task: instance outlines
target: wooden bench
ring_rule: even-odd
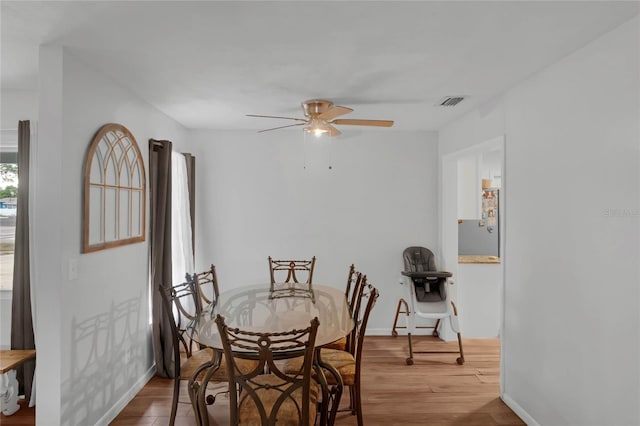
[[[15,369],[28,360],[35,358],[36,354],[36,350],[0,350],[0,410],[6,416],[14,414],[20,407],[17,402],[18,398],[18,383],[16,379],[16,373]]]

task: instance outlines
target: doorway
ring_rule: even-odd
[[[505,149],[504,136],[499,137],[443,156],[441,161],[441,212],[440,219],[442,258],[445,269],[453,273],[452,299],[457,303],[461,331],[463,338],[500,338],[503,324],[503,310],[505,242],[506,199],[505,194],[506,182],[504,178],[505,164]],[[483,193],[489,187],[495,189],[499,196],[497,207],[498,256],[480,256],[472,261],[459,255],[459,229],[468,229],[470,221],[477,228],[486,226],[483,208]],[[449,340],[454,337],[452,330],[445,330],[444,339]]]

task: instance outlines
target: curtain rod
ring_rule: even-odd
[[[171,141],[167,140],[158,140],[151,138],[149,140],[155,149],[155,147],[163,148],[165,147],[164,143],[172,143]]]

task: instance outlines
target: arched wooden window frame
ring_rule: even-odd
[[[128,129],[120,124],[110,123],[101,127],[93,138],[86,157],[84,176],[83,246],[83,252],[86,253],[144,241],[146,232],[146,175],[141,152],[135,139]],[[127,205],[123,206],[123,196]]]

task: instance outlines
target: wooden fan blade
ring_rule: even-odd
[[[371,120],[349,119],[337,119],[330,122],[330,124],[341,125],[351,125],[368,126],[387,127],[391,127],[395,122],[391,120]]]
[[[306,124],[306,122],[302,123],[298,123],[290,125],[288,125],[272,128],[261,130],[257,132],[259,133],[285,128],[297,126],[301,126]]]
[[[289,117],[275,116],[257,115],[247,114],[246,116],[250,117],[269,118],[283,119],[294,120],[299,121],[306,122],[309,120],[305,119],[295,118]]]
[[[319,114],[317,118],[323,120],[329,120],[333,118],[338,116],[347,114],[352,112],[353,110],[349,108],[341,106],[334,106],[321,114]]]
[[[328,135],[331,136],[331,137],[340,135],[343,132],[341,132],[336,128],[327,123],[326,126],[326,127],[328,130]]]

